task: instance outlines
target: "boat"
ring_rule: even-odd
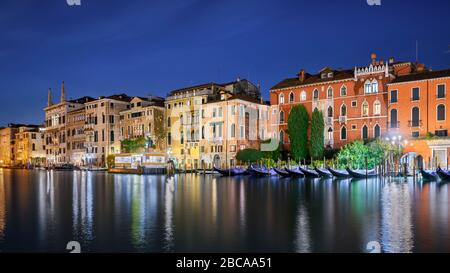
[[[326,169],[322,169],[315,167],[314,169],[320,176],[324,178],[328,178],[333,177],[333,174]]]
[[[350,168],[346,168],[347,171],[351,177],[359,179],[364,178],[370,178],[378,176],[376,175],[378,174],[374,171],[376,170],[369,170],[367,171],[363,170],[364,171],[351,170]]]
[[[218,172],[219,173],[223,176],[231,176],[242,175],[247,174],[247,170],[242,169],[240,168],[222,169],[221,169],[217,167],[213,167],[213,170]]]
[[[279,176],[284,177],[290,177],[291,175],[285,170],[277,168],[273,168],[273,169]]]
[[[309,170],[301,167],[299,167],[299,169],[303,174],[304,172],[305,177],[308,178],[319,178],[320,176],[317,172],[313,170]]]
[[[59,165],[47,168],[50,170],[65,171],[69,171],[80,170],[80,168],[70,164],[61,164],[63,165]]]
[[[219,172],[215,171],[217,170],[205,169],[206,170],[201,169],[197,169],[196,172],[199,174],[219,174]]]
[[[342,179],[350,178],[351,177],[349,173],[345,170],[335,170],[329,167],[327,169],[334,177]]]
[[[85,171],[100,172],[104,171],[108,171],[108,168],[98,167],[80,167],[80,170]]]
[[[442,169],[439,166],[436,171],[436,172],[440,179],[446,181],[450,181],[450,172]]]
[[[420,172],[422,176],[423,180],[430,181],[434,181],[438,179],[439,177],[437,173],[433,171],[428,170],[424,170],[422,167],[420,170]]]
[[[288,169],[290,168],[285,167],[285,171],[289,173],[291,176],[296,177],[305,177],[304,173],[302,172],[297,168],[293,169]]]
[[[252,165],[249,166],[249,171],[251,175],[258,176],[269,176],[278,174],[272,169],[273,168],[268,169],[265,167],[256,167]]]

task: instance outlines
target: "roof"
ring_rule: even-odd
[[[96,100],[94,98],[87,96],[83,96],[85,97],[77,98],[79,99],[69,100],[69,102],[74,103],[82,104]]]
[[[439,78],[446,77],[450,77],[450,69],[445,69],[447,70],[431,71],[427,71],[410,74],[401,76],[399,76],[393,80],[390,84],[400,83],[405,82],[417,81],[429,79]]]
[[[299,78],[300,77],[290,78],[286,79],[280,82],[271,88],[271,90],[299,86],[328,82],[340,80],[350,79],[354,78],[354,70],[333,70],[334,75],[330,78],[321,78],[321,73],[313,75],[305,73],[305,79],[302,83]]]
[[[116,94],[106,97],[107,99],[111,99],[120,101],[129,102],[132,100],[132,97],[131,97],[124,93],[120,94]]]
[[[220,86],[219,85],[219,84],[211,82],[209,83],[208,83],[192,86],[179,89],[174,90],[169,93],[168,96],[171,96],[177,93],[190,91],[198,89],[205,89],[214,85]]]
[[[232,93],[234,94],[226,93],[231,95],[227,100],[228,101],[233,100],[237,100],[237,99],[246,101],[258,104],[262,104],[263,105],[267,103],[265,101],[261,102],[261,100],[241,93]],[[224,101],[226,100],[222,100],[218,97],[214,99],[208,101],[208,103],[214,103]]]

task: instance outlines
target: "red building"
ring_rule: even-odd
[[[414,73],[399,76],[394,79],[388,84],[389,98],[389,131],[391,136],[400,136],[409,142],[405,147],[405,153],[412,152],[419,158],[418,162],[419,166],[434,167],[438,166],[447,167],[449,162],[450,148],[450,139],[448,139],[448,132],[450,129],[449,109],[450,101],[450,97],[447,93],[450,82],[450,69],[437,71],[431,71],[426,69],[423,65],[419,65]]]
[[[355,140],[368,140],[382,136],[387,132],[388,124],[388,89],[387,84],[398,76],[408,74],[416,70],[415,66],[407,62],[396,62],[392,59],[387,62],[377,60],[376,54],[371,54],[371,61],[368,65],[351,69],[336,69],[325,67],[316,74],[311,74],[301,69],[296,78],[289,78],[282,81],[270,89],[270,100],[272,107],[272,115],[277,115],[276,124],[271,128],[277,128],[279,136],[285,149],[289,149],[289,138],[286,132],[289,113],[292,107],[299,104],[303,104],[311,115],[312,111],[316,108],[323,112],[325,121],[325,129],[324,136],[326,146],[337,148]]]

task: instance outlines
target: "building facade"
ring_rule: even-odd
[[[194,169],[209,168],[215,164],[222,166],[231,164],[235,153],[239,150],[238,148],[228,157],[226,150],[238,145],[236,142],[228,148],[228,142],[225,144],[224,140],[228,140],[228,136],[231,129],[231,122],[229,127],[227,117],[231,118],[227,105],[230,107],[235,104],[235,99],[240,98],[247,103],[260,100],[260,91],[258,87],[246,80],[237,79],[236,81],[224,84],[210,83],[174,90],[168,96],[165,101],[166,115],[165,125],[166,130],[167,155],[169,160],[173,162],[177,168],[190,170]],[[244,130],[249,130],[247,126]]]
[[[106,167],[107,163],[107,156],[120,153],[121,149],[120,134],[120,113],[130,108],[130,102],[133,99],[125,94],[117,94],[107,97],[101,97],[96,100],[90,101],[84,104],[86,121],[85,122],[84,132],[86,137],[85,143],[86,153],[86,157],[85,164],[89,166]]]
[[[86,166],[86,136],[84,132],[84,128],[86,120],[86,112],[85,107],[81,108],[68,112],[67,117],[67,133],[66,131],[67,139],[67,150],[68,162],[76,166]],[[89,101],[93,101],[92,97]]]
[[[289,113],[293,106],[300,104],[304,105],[310,115],[316,108],[323,113],[325,126],[324,131],[325,145],[330,148],[339,148],[346,144],[356,140],[363,140],[367,141],[381,136],[387,132],[388,110],[388,91],[387,84],[398,75],[411,73],[405,69],[397,69],[405,63],[395,62],[392,58],[387,62],[377,60],[376,54],[372,54],[370,63],[366,66],[349,69],[333,69],[329,67],[325,67],[316,74],[310,74],[301,69],[297,77],[284,80],[271,88],[270,93],[272,127],[276,135],[281,141],[285,150],[290,148],[287,127]]]
[[[164,127],[165,115],[164,99],[159,97],[134,97],[130,103],[130,108],[121,112],[120,113],[120,140],[143,138],[151,139],[151,146],[158,151],[165,151],[165,131]]]
[[[428,168],[440,166],[445,167],[449,166],[450,146],[450,141],[448,138],[448,132],[450,128],[449,113],[450,98],[448,94],[448,88],[450,85],[450,69],[437,71],[431,71],[420,65],[415,73],[398,76],[388,84],[389,100],[389,129],[391,137],[401,137],[409,142],[405,147],[405,153],[412,152],[417,153],[419,167],[425,166]]]
[[[15,135],[14,148],[14,165],[17,166],[27,167],[36,166],[45,166],[46,162],[46,158],[44,138],[44,129],[42,126],[32,125],[27,125],[19,127],[18,131]]]

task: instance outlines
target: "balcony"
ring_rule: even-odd
[[[421,127],[423,125],[422,120],[409,120],[408,123],[408,127],[414,128],[419,127]]]
[[[327,117],[325,121],[326,123],[326,125],[332,125],[333,123],[333,117]]]
[[[420,97],[416,96],[412,96],[414,97],[410,97],[412,98],[410,99],[412,102],[416,102],[420,100]]]
[[[399,126],[400,122],[388,122],[387,125],[388,128],[394,129],[399,128],[400,124]]]
[[[339,116],[339,123],[346,123],[347,121],[347,116]]]

